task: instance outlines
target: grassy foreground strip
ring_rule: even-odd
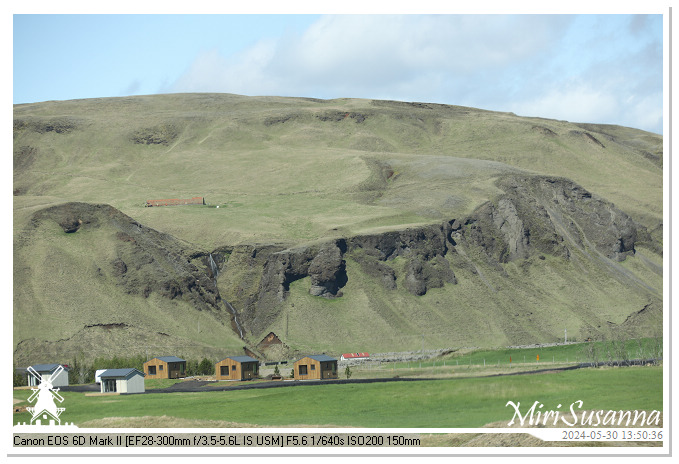
[[[583,402],[583,410],[662,410],[662,366],[603,368],[538,374],[489,378],[468,378],[363,384],[301,386],[234,391],[189,393],[152,393],[124,396],[86,396],[82,393],[64,392],[62,420],[78,425],[104,418],[137,418],[147,416],[164,416],[164,426],[173,427],[194,419],[197,427],[205,426],[199,421],[222,421],[259,426],[278,426],[397,427],[480,427],[487,424],[512,420],[513,408],[505,406],[508,401],[519,402],[526,411],[536,400],[545,405],[544,410],[568,410],[571,404],[579,400]],[[14,398],[24,400],[14,406],[25,405],[31,390],[15,390]],[[14,422],[30,421],[29,413],[14,414]],[[124,427],[132,425],[117,419],[116,426]]]

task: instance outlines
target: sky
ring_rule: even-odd
[[[663,126],[663,15],[583,14],[331,14],[321,15],[299,14],[148,14],[13,14],[13,103],[185,92],[212,92],[322,98],[361,98],[444,103],[577,122],[617,124],[662,134]]]

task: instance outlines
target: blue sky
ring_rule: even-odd
[[[13,15],[13,103],[180,92],[224,92],[248,95],[271,95],[328,98],[352,97],[436,102],[573,121],[618,124],[663,133],[663,15],[562,15],[525,14],[474,15],[456,14],[434,15],[307,15],[287,14],[265,15],[124,15],[100,14]]]

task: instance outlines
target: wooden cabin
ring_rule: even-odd
[[[186,372],[186,361],[175,356],[163,356],[154,358],[144,363],[144,373],[147,379],[174,379],[184,377]]]
[[[310,355],[305,357],[304,357],[294,363],[294,378],[297,380],[324,379],[338,379],[337,360],[327,355]]]
[[[228,357],[216,363],[215,368],[216,380],[250,380],[258,377],[259,373],[259,361],[249,356],[231,356],[233,357]]]
[[[100,375],[100,385],[101,393],[142,393],[145,391],[144,378],[144,373],[134,368],[123,368],[121,369],[110,369],[103,371]]]

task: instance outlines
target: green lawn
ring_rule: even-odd
[[[166,416],[171,423],[172,418],[203,421],[224,421],[263,426],[297,426],[306,425],[348,427],[402,428],[431,427],[443,428],[464,427],[480,427],[486,424],[508,421],[513,417],[513,409],[506,406],[507,401],[520,402],[523,410],[538,401],[545,405],[544,410],[567,410],[572,402],[583,401],[583,410],[662,410],[662,367],[648,367],[602,368],[540,374],[486,378],[458,378],[435,380],[363,384],[327,385],[301,385],[293,387],[217,392],[185,393],[152,393],[124,396],[85,396],[81,393],[64,392],[62,421],[78,424],[110,417]],[[16,390],[13,397],[24,401],[30,395],[30,390]],[[14,414],[14,422],[30,421],[29,413]]]
[[[498,364],[506,367],[510,365],[518,367],[529,364],[535,367],[548,367],[553,363],[572,364],[598,361],[599,362],[621,360],[662,358],[662,338],[642,338],[640,339],[599,341],[588,343],[581,343],[533,348],[512,348],[489,350],[478,350],[466,352],[454,352],[447,361],[448,365],[494,365]],[[442,361],[437,361],[437,365],[441,365]],[[426,365],[432,365],[431,361]]]
[[[170,387],[175,384],[183,381],[183,379],[145,379],[145,389],[147,390],[158,389],[162,389]]]

